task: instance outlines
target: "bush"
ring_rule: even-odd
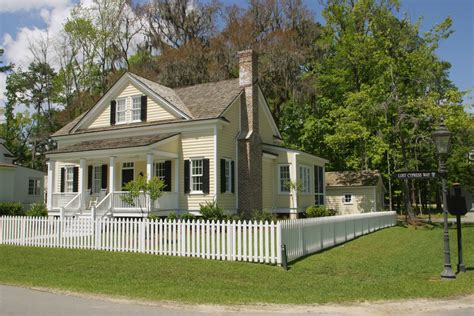
[[[224,213],[224,209],[220,206],[214,201],[212,202],[207,202],[204,204],[200,204],[200,211],[203,220],[224,220],[228,219],[228,216]]]
[[[310,218],[313,217],[321,217],[332,216],[336,215],[336,214],[335,210],[329,209],[327,207],[318,205],[313,205],[315,206],[311,206],[306,209],[306,216]]]
[[[168,220],[178,220],[179,217],[178,216],[176,213],[177,212],[172,212],[168,214],[167,219]]]
[[[48,214],[47,209],[45,205],[40,203],[34,203],[31,207],[26,213],[27,216],[36,216],[43,217],[48,216]]]
[[[193,214],[189,213],[186,213],[181,215],[178,217],[182,220],[191,220],[191,221],[196,219],[196,218]]]
[[[276,222],[277,220],[276,216],[266,210],[252,210],[250,220],[255,221],[266,221],[270,222],[272,221]]]
[[[13,216],[16,215],[24,215],[23,207],[21,203],[17,202],[0,202],[0,216],[5,215]]]

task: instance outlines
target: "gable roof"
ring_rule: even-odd
[[[342,187],[347,186],[376,186],[381,178],[380,172],[376,171],[362,171],[358,172],[354,171],[343,171],[339,172],[325,172],[326,184],[328,186],[338,186]]]
[[[128,78],[132,81],[135,81],[161,98],[186,116],[188,120],[197,120],[219,118],[235,98],[239,96],[242,90],[239,84],[239,79],[234,79],[195,85],[191,86],[172,89],[132,73],[127,73],[114,84],[114,86]],[[82,132],[77,128],[85,118],[90,115],[104,98],[104,95],[95,106],[88,111],[80,115],[53,134],[52,136],[61,136],[73,134]],[[126,124],[128,127],[137,126],[156,125],[161,122],[147,122],[145,123],[136,123]],[[111,130],[110,126],[94,129],[94,131]],[[175,122],[184,121],[181,119],[176,119]],[[162,125],[170,121],[161,121]],[[113,86],[106,94],[110,94]]]

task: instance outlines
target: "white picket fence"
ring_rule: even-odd
[[[396,212],[377,212],[375,213],[369,213],[339,216],[316,218],[289,220],[281,222],[282,244],[286,245],[287,255],[288,261],[292,261],[298,258],[326,249],[353,239],[359,236],[373,232],[380,229],[396,225]]]
[[[282,264],[281,245],[285,244],[289,261],[365,234],[395,224],[395,212],[376,213],[325,218],[281,221],[277,222],[217,221],[198,221],[131,219],[121,219],[59,218],[4,216],[0,218],[0,244],[40,247],[90,249],[123,252],[137,252],[161,255],[199,257],[207,259],[256,262],[271,264]]]

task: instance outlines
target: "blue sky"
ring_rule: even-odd
[[[462,90],[474,89],[474,0],[401,0],[401,6],[400,15],[407,14],[414,21],[421,17],[424,19],[421,25],[421,31],[427,31],[434,25],[442,21],[448,16],[452,16],[454,33],[446,40],[442,42],[438,50],[438,54],[441,59],[450,62],[452,66],[450,73],[451,80]],[[30,40],[45,35],[48,28],[50,36],[57,31],[66,17],[68,11],[75,0],[3,0],[0,9],[0,47],[7,49],[2,60],[14,62],[18,65],[27,64],[28,58],[25,54]],[[317,20],[324,24],[321,14],[322,6],[319,0],[303,0],[315,15]],[[0,107],[4,104],[3,94],[5,86],[5,76],[0,74]],[[466,104],[474,104],[474,94],[472,91],[465,99]],[[223,0],[224,4],[236,3],[245,5],[247,1]]]

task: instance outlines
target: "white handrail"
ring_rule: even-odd
[[[101,217],[105,215],[110,208],[110,199],[112,194],[110,191],[95,207],[96,212],[97,212],[96,214]]]
[[[82,195],[81,193],[78,193],[75,197],[68,202],[64,207],[64,210],[67,211],[72,210],[73,212],[71,215],[75,215],[74,214],[74,211],[78,211],[80,208],[80,199]]]

